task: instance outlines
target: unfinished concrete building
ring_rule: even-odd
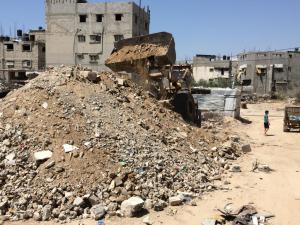
[[[47,46],[46,59],[47,65],[75,65],[79,64],[90,68],[94,70],[99,70],[108,69],[104,66],[104,62],[111,53],[114,47],[114,43],[122,39],[136,36],[149,34],[150,14],[150,9],[144,10],[132,2],[126,3],[89,3],[83,0],[46,0],[46,21],[47,27],[46,40]]]
[[[238,57],[239,61],[237,80],[246,88],[251,89],[253,93],[260,95],[269,94],[280,93],[284,95],[293,95],[300,91],[300,53],[298,48],[293,51],[279,52],[251,52],[240,54]]]
[[[23,82],[29,78],[26,74],[40,71],[45,69],[45,31],[41,28],[37,30],[32,30],[28,33],[22,33],[21,29],[18,32],[18,38],[0,37],[0,81],[8,83],[25,83]]]

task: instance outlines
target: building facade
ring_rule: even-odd
[[[8,83],[15,82],[21,82],[29,78],[27,75],[29,73],[41,71],[45,69],[45,31],[41,28],[38,30],[32,30],[27,34],[22,34],[22,30],[17,32],[20,34],[18,38],[0,37],[0,80],[4,81]]]
[[[89,3],[83,0],[46,0],[46,23],[47,27],[46,38],[47,47],[46,58],[47,65],[57,66],[62,64],[67,65],[75,65],[79,64],[95,70],[100,70],[107,69],[104,65],[105,61],[111,53],[114,47],[115,42],[125,38],[130,38],[136,36],[149,34],[150,16],[150,9],[144,10],[132,2],[116,3]]]
[[[295,49],[295,51],[279,52],[251,52],[240,54],[238,57],[238,63],[237,80],[244,86],[251,87],[254,93],[260,95],[276,93],[281,93],[285,95],[293,95],[300,91],[300,53],[298,49]]]
[[[231,62],[232,64],[230,57],[225,56],[221,58],[216,56],[217,55],[196,55],[193,60],[193,76],[195,81],[197,82],[201,80],[210,81],[208,80],[213,80],[219,78],[229,79],[230,78],[231,66]]]

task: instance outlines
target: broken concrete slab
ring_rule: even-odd
[[[169,204],[172,206],[178,206],[182,204],[183,202],[182,198],[180,197],[182,196],[176,196],[174,197],[170,197],[169,200]]]
[[[251,145],[249,144],[244,144],[246,145],[242,145],[241,149],[243,153],[247,153],[251,152],[252,148],[251,150]]]
[[[137,213],[141,211],[144,205],[144,200],[139,197],[132,197],[127,200],[123,201],[121,205],[121,211],[124,215],[124,216],[128,217],[132,217],[136,215]]]
[[[43,161],[48,159],[52,157],[53,153],[51,151],[47,150],[48,151],[42,151],[36,152],[34,153],[34,157],[35,161]]]
[[[106,210],[104,206],[100,204],[96,205],[94,205],[91,209],[91,217],[96,220],[100,220],[101,219],[105,216],[106,212]]]
[[[84,199],[80,197],[76,197],[73,203],[74,206],[80,206],[84,205]]]

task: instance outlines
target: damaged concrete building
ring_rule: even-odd
[[[60,0],[46,0],[46,23],[47,27],[46,38],[47,47],[46,58],[47,65],[74,65],[79,64],[90,68],[94,70],[108,70],[103,64],[114,48],[114,43],[122,39],[136,36],[149,34],[150,16],[150,10],[141,8],[133,2],[120,2],[90,3],[84,0],[70,0],[66,1]]]
[[[41,28],[37,30],[32,30],[28,33],[24,33],[20,30],[17,31],[19,37],[15,38],[5,37],[4,36],[0,37],[0,81],[7,83],[22,83],[28,79],[28,73],[34,73],[45,69],[45,30]]]
[[[237,80],[242,84],[244,88],[248,88],[254,93],[261,95],[267,94],[270,95],[275,93],[285,95],[293,95],[299,92],[300,84],[300,53],[298,48],[293,51],[289,51],[281,52],[277,51],[259,52],[251,52],[240,54],[238,57],[238,63],[239,61]]]
[[[232,67],[235,62],[230,59],[232,58],[228,56],[218,57],[215,55],[201,55],[199,54],[194,57],[193,62],[193,76],[196,82],[203,80],[207,81],[216,79],[220,78],[227,79],[229,80],[232,75],[233,69],[232,71]]]

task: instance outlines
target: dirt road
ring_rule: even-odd
[[[266,103],[262,104],[249,105],[249,109],[242,111],[242,116],[253,122],[250,124],[242,124],[239,122],[233,122],[233,127],[234,131],[240,134],[249,141],[253,151],[236,162],[242,167],[242,173],[228,174],[229,185],[221,184],[228,189],[226,190],[214,192],[202,198],[196,207],[186,206],[170,208],[161,213],[150,213],[150,217],[153,224],[162,225],[200,225],[203,220],[217,215],[216,208],[222,208],[228,203],[233,203],[233,205],[238,207],[244,204],[254,204],[260,211],[272,213],[276,216],[271,222],[280,225],[300,225],[300,219],[300,133],[283,133],[282,129],[283,103]],[[127,219],[114,218],[105,220],[105,224],[110,225],[141,225],[143,218]],[[275,171],[270,173],[256,172],[258,173],[251,172],[252,164],[256,159],[260,162],[268,165]],[[263,134],[263,114],[267,108],[270,112],[270,119],[271,125],[270,136],[265,137]],[[94,221],[87,220],[82,223],[87,225],[98,224]],[[33,222],[24,223],[9,223],[12,224],[37,224]],[[43,222],[43,224],[53,225],[53,221],[48,223]],[[81,222],[77,221],[70,224],[77,225]]]

